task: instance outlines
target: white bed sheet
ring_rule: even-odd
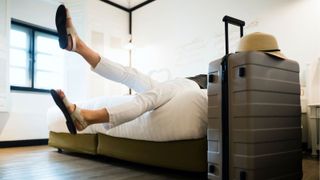
[[[150,111],[133,120],[115,127],[109,127],[109,123],[97,124],[88,127],[83,131],[77,133],[81,134],[93,134],[100,133],[112,136],[132,139],[152,141],[170,141],[201,138],[206,136],[207,122],[207,90],[187,90],[180,93],[164,105],[152,111]],[[122,96],[120,97],[104,97],[98,98],[82,103],[76,103],[80,107],[90,109],[94,109],[124,103],[132,98],[132,96]],[[68,132],[63,115],[57,107],[53,107],[48,110],[47,117],[49,131],[58,132]]]

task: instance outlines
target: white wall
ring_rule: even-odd
[[[0,102],[0,112],[7,112],[8,110],[8,104],[9,100],[8,96],[9,92],[8,79],[8,73],[9,75],[8,68],[9,64],[8,59],[9,52],[7,48],[7,47],[9,43],[9,37],[8,39],[9,33],[9,6],[9,2],[6,0],[0,0],[0,52]]]
[[[317,61],[320,56],[320,0],[244,0],[240,1],[234,0],[157,0],[138,10],[133,12],[133,41],[135,48],[133,52],[133,67],[151,75],[161,81],[177,77],[178,76],[182,77],[189,76],[201,73],[207,73],[209,61],[210,62],[223,56],[225,52],[224,29],[224,25],[221,18],[225,15],[229,15],[246,21],[245,34],[258,31],[273,34],[277,39],[281,50],[288,58],[299,61],[301,72],[300,76],[303,96],[301,97],[302,109],[303,113],[307,111],[307,105],[314,97],[310,96],[310,93],[317,93],[319,98],[319,90],[310,86],[307,89],[307,84],[315,84],[315,82],[308,82],[313,79],[306,77],[320,77],[320,71],[313,71],[309,67],[311,63]],[[239,28],[230,28],[230,38],[231,52],[234,52],[239,39]],[[309,72],[315,72],[312,76]],[[304,136],[304,141],[306,141],[306,136]]]
[[[101,1],[83,0],[67,0],[66,4],[74,18],[76,28],[80,36],[92,47],[99,47],[104,44],[100,49],[100,53],[124,64],[128,63],[128,51],[123,49],[121,43],[126,40],[128,35],[128,17],[127,13],[100,2]],[[48,107],[55,106],[49,94],[38,93],[18,92],[11,91],[9,96],[10,102],[9,113],[0,113],[0,141],[36,139],[48,138],[48,132],[46,118],[46,114]],[[127,92],[127,88],[119,85],[115,85],[111,84],[90,72],[89,67],[80,56],[73,53],[66,52],[64,60],[65,62],[65,76],[64,89],[71,100],[78,101],[97,96],[106,95],[123,94]],[[48,28],[55,29],[54,19],[56,10],[59,4],[57,0],[10,0],[10,5],[9,9],[11,17],[37,25]],[[101,42],[99,38],[93,41],[91,35],[93,30],[103,33],[104,38]],[[110,46],[110,40],[115,37],[120,43],[118,46]]]
[[[89,35],[90,37],[89,44],[103,56],[123,65],[128,66],[129,64],[129,51],[123,47],[128,43],[129,33],[129,14],[124,11],[109,5],[100,1],[94,1],[90,0],[89,9]],[[106,95],[119,95],[128,94],[129,89],[125,86],[100,77],[94,73],[90,73],[89,79],[90,87],[100,87],[98,88],[91,88],[89,95],[89,97],[100,95],[101,96]],[[99,37],[103,37],[102,39]]]
[[[102,56],[110,59],[124,65],[128,65],[129,55],[128,50],[124,49],[124,46],[127,40],[128,34],[128,13],[100,1],[84,0],[67,0],[66,3],[67,7],[70,11],[75,25],[78,30],[78,33],[87,44]],[[108,95],[120,95],[128,93],[128,88],[120,84],[109,81],[90,71],[90,66],[78,55],[74,55],[74,53],[66,53],[67,65],[67,75],[68,83],[66,89],[67,94],[70,94],[70,100],[84,100],[92,97]],[[78,79],[85,79],[80,84]]]
[[[239,1],[235,0],[228,0],[224,1],[214,0],[158,0],[138,10],[133,13],[133,39],[135,47],[133,55],[133,66],[147,73],[154,72],[158,72],[157,78],[161,79],[172,78],[178,76],[187,76],[202,73],[207,73],[208,63],[224,55],[224,26],[221,20],[224,15],[229,15],[242,19],[246,21],[245,34],[248,33],[258,31],[269,33],[275,35],[282,51],[288,58],[297,60],[303,66],[320,56],[319,46],[320,48],[320,27],[319,23],[320,15],[320,4],[318,0],[270,0],[266,1],[248,0]],[[231,39],[231,50],[235,51],[235,47],[238,42],[239,30],[235,28],[230,29]]]

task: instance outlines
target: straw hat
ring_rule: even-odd
[[[278,46],[278,44],[276,38],[273,36],[272,35],[259,32],[255,32],[242,37],[239,44],[238,51],[238,52],[253,51],[261,51],[263,52],[279,58],[283,60],[287,59],[281,52]]]

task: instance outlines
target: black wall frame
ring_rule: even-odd
[[[129,34],[132,35],[132,12],[152,2],[156,0],[148,0],[137,5],[131,8],[127,8],[111,1],[107,0],[99,0],[113,6],[120,9],[125,11],[129,13]]]

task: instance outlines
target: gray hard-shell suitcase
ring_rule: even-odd
[[[208,141],[208,178],[216,180],[226,180],[230,179],[250,180],[279,179],[293,180],[302,178],[302,162],[301,139],[299,66],[297,62],[290,60],[280,60],[274,57],[258,51],[244,52],[228,54],[228,45],[226,44],[226,56],[220,59],[213,61],[209,64],[208,87],[208,118],[209,122],[207,135]],[[227,34],[228,23],[240,26],[242,37],[244,22],[227,16],[224,19]],[[226,42],[229,41],[226,35]]]

